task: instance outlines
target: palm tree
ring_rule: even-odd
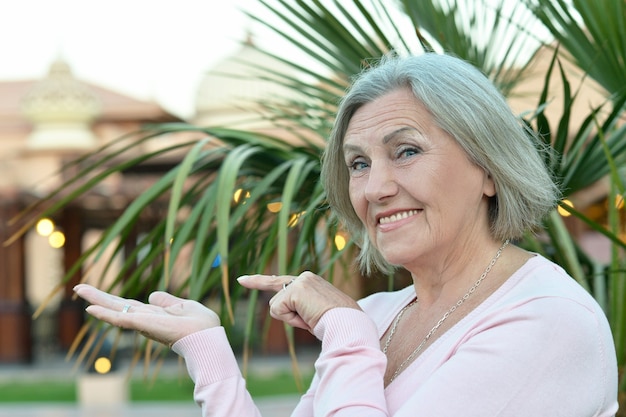
[[[611,179],[611,195],[625,194],[619,171],[626,156],[626,129],[619,123],[624,113],[626,7],[623,0],[574,1],[552,0],[497,1],[447,0],[401,0],[391,5],[380,0],[318,1],[258,0],[275,20],[250,14],[252,20],[274,32],[304,53],[306,61],[296,61],[273,50],[260,51],[290,68],[289,72],[264,67],[257,76],[298,92],[295,96],[262,103],[268,119],[279,125],[297,126],[298,144],[258,133],[224,128],[201,128],[188,125],[157,125],[89,155],[68,167],[76,172],[63,186],[23,213],[24,231],[40,217],[63,209],[112,173],[184,150],[186,156],[149,189],[143,192],[87,251],[65,278],[86,267],[88,258],[103,256],[106,248],[113,247],[113,255],[121,253],[133,232],[142,227],[142,213],[151,206],[166,205],[166,210],[137,241],[111,286],[121,285],[124,296],[135,297],[154,289],[166,289],[198,299],[220,292],[225,317],[233,317],[232,300],[243,295],[230,283],[238,272],[273,270],[277,273],[294,273],[311,268],[333,277],[333,267],[345,267],[347,249],[340,250],[332,243],[341,228],[330,219],[319,182],[319,157],[336,108],[335,103],[352,76],[370,61],[389,53],[405,54],[444,51],[456,54],[481,68],[505,94],[512,94],[528,74],[540,50],[553,48],[553,60],[545,75],[544,89],[536,96],[536,109],[524,117],[555,151],[546,161],[563,184],[565,198],[605,178]],[[611,224],[605,225],[592,220],[582,211],[563,206],[581,220],[610,239],[614,248],[613,262],[604,270],[579,247],[556,212],[547,219],[543,236],[529,236],[521,243],[558,261],[602,303],[613,327],[621,369],[626,359],[626,282],[618,249],[623,247],[616,209],[609,209]],[[591,110],[581,123],[573,127],[572,108],[578,95],[570,87],[571,74],[562,69],[566,60],[606,90],[607,103]],[[126,156],[141,143],[172,132],[196,132],[200,138],[145,154]],[[549,120],[550,88],[556,79],[562,89],[564,106],[556,120]],[[183,279],[171,280],[174,260],[190,247],[189,268]],[[249,296],[246,338],[253,334],[257,295],[254,291]],[[280,203],[277,215],[265,208],[271,203]],[[232,200],[238,189],[246,198]],[[626,379],[622,375],[621,388],[626,391]]]
[[[536,96],[536,111],[526,119],[555,151],[546,162],[560,181],[566,199],[609,176],[615,188],[612,193],[624,194],[619,168],[625,164],[625,128],[620,123],[624,113],[626,86],[626,45],[623,41],[626,30],[626,7],[621,0],[583,1],[541,0],[480,2],[459,0],[423,1],[402,0],[396,3],[397,10],[375,1],[367,3],[355,0],[348,5],[336,2],[328,6],[321,2],[293,5],[286,1],[261,1],[290,27],[291,31],[282,31],[260,19],[256,19],[288,39],[318,63],[323,65],[334,78],[319,77],[317,84],[323,86],[340,79],[342,87],[363,64],[365,57],[375,59],[392,50],[398,53],[435,50],[450,52],[473,63],[487,73],[505,95],[513,92],[517,84],[523,81],[541,49],[554,49],[554,59],[545,74],[544,89]],[[626,294],[626,282],[623,275],[623,261],[617,255],[617,249],[625,247],[618,235],[621,227],[615,219],[610,226],[598,224],[573,207],[563,206],[593,229],[607,236],[613,244],[615,254],[609,271],[600,277],[596,272],[603,269],[579,248],[556,211],[545,222],[547,241],[530,236],[522,243],[561,263],[583,286],[591,291],[605,309],[613,327],[620,363],[623,368],[626,350],[626,312],[623,301]],[[598,108],[592,108],[580,124],[574,125],[573,110],[578,94],[572,90],[570,79],[578,74],[564,71],[564,61],[575,64],[579,77],[589,77],[604,88],[607,103]],[[549,120],[546,111],[550,104],[554,72],[562,90],[564,107],[555,120]],[[559,49],[549,43],[554,38]],[[536,34],[544,29],[541,39]]]

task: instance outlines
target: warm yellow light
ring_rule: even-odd
[[[562,207],[560,206],[562,205],[566,205],[573,208],[574,207],[573,203],[569,200],[568,199],[564,199],[561,201],[561,205],[558,206],[557,210],[560,215],[564,217],[567,217],[571,215],[572,214]]]
[[[235,203],[239,203],[241,199],[242,200],[246,200],[245,199],[250,197],[250,192],[242,189],[237,189],[234,194],[233,197],[233,199]]]
[[[48,241],[50,246],[54,248],[60,248],[64,246],[65,242],[65,236],[62,232],[58,231],[53,231],[48,237]]]
[[[344,249],[347,243],[346,238],[343,234],[339,233],[335,235],[334,241],[335,245],[338,250],[340,251]]]
[[[281,210],[282,206],[282,202],[273,202],[267,204],[267,208],[270,212],[274,213],[278,213]]]
[[[298,222],[298,214],[292,214],[289,219],[288,222],[288,227],[294,227]]]
[[[624,199],[622,195],[616,195],[615,205],[618,210],[623,208],[624,206]]]
[[[300,218],[301,217],[307,212],[305,211],[301,211],[303,212],[292,214],[290,217],[288,221],[288,227],[292,227],[291,228],[295,227],[298,223]]]
[[[46,237],[50,235],[53,231],[55,226],[53,221],[51,219],[47,218],[42,218],[37,222],[36,226],[36,230],[39,235]]]
[[[111,371],[112,366],[111,362],[108,358],[104,357],[100,357],[95,361],[94,366],[94,368],[97,373],[101,374],[105,374]]]

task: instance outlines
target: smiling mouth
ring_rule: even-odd
[[[379,224],[387,224],[391,223],[414,216],[418,213],[418,210],[410,210],[408,211],[400,212],[387,217],[381,217],[379,220]]]

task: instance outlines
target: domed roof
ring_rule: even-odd
[[[100,102],[96,94],[85,85],[74,78],[68,64],[61,60],[56,60],[51,66],[47,77],[34,85],[30,91],[26,93],[22,100],[22,110],[24,114],[33,124],[33,129],[27,139],[26,145],[29,150],[72,150],[92,148],[96,143],[96,136],[89,126],[100,110]]]
[[[203,116],[237,110],[241,112],[243,107],[249,108],[259,101],[294,96],[294,91],[270,80],[272,74],[263,69],[270,69],[278,73],[285,74],[293,73],[293,69],[286,64],[271,57],[258,50],[249,39],[242,46],[237,52],[219,63],[206,73],[199,86],[196,97],[196,115]]]
[[[52,63],[47,77],[36,84],[24,97],[22,103],[22,109],[25,115],[33,122],[62,121],[89,121],[98,115],[100,108],[100,103],[97,97],[87,86],[75,79],[68,64],[59,59]]]

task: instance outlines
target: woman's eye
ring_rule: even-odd
[[[413,147],[405,147],[398,150],[398,157],[401,158],[411,157],[412,156],[420,153],[420,149]]]
[[[360,171],[366,168],[367,168],[368,165],[365,161],[356,159],[348,164],[348,167],[350,171]]]

